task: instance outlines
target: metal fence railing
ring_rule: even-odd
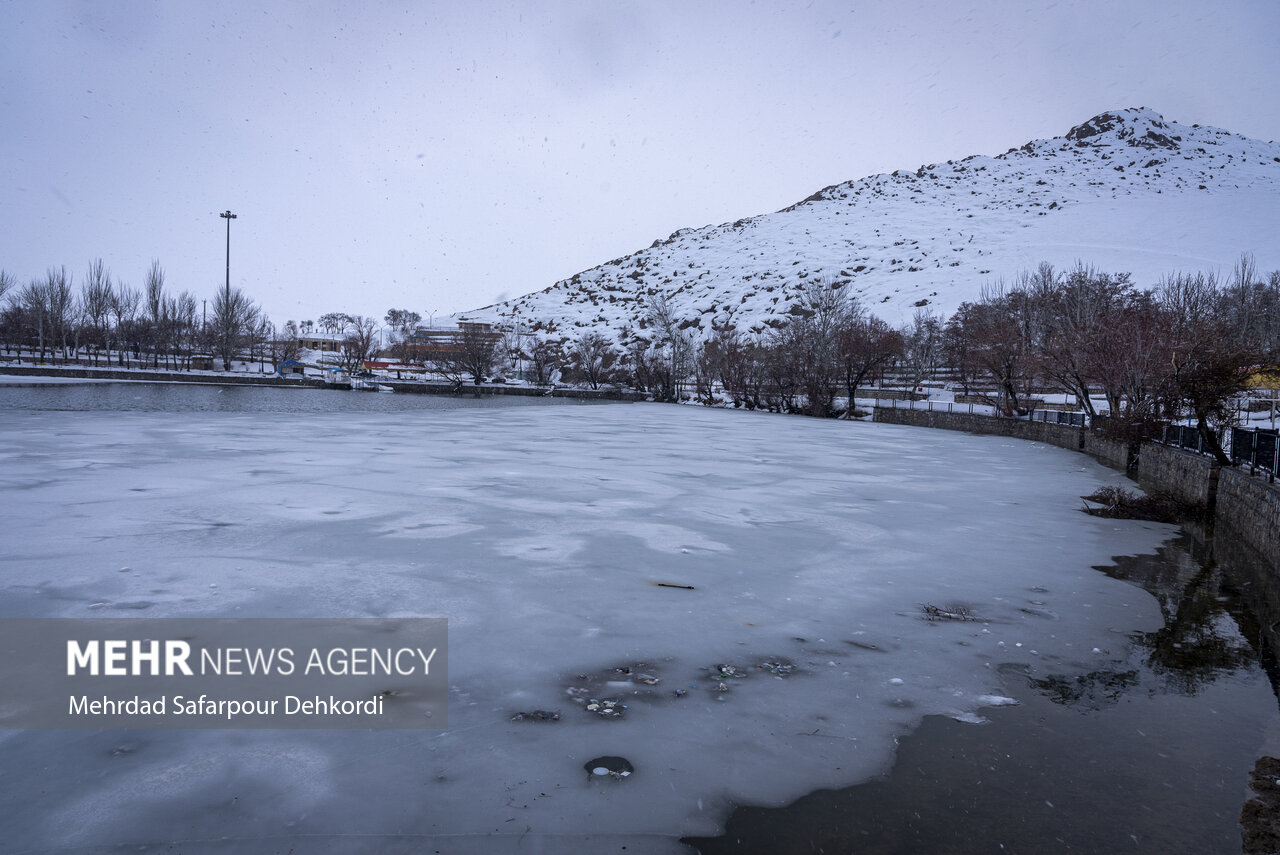
[[[892,409],[917,409],[942,412],[993,416],[997,415],[997,407],[967,402],[961,403],[942,401],[887,399],[875,399],[875,406]],[[1086,427],[1089,423],[1086,413],[1056,410],[1034,410],[1020,418],[1052,424]]]
[[[1251,474],[1265,475],[1273,482],[1280,477],[1280,430],[1263,428],[1246,428],[1233,427],[1222,437],[1224,449],[1234,464],[1249,467]],[[977,404],[919,400],[875,399],[875,406],[881,408],[923,410],[989,416],[997,415],[994,407]],[[1165,423],[1153,438],[1164,444],[1203,454],[1210,453],[1197,429],[1193,426]],[[1053,410],[1036,410],[1025,417],[1029,420],[1087,428],[1089,420],[1085,413]],[[1095,429],[1105,422],[1107,418],[1101,416],[1093,421]]]
[[[1273,481],[1280,476],[1280,431],[1269,429],[1253,429],[1231,428],[1231,460],[1238,465],[1248,465],[1252,473],[1263,472]]]
[[[1165,424],[1162,429],[1160,440],[1164,444],[1178,447],[1200,453],[1205,453],[1203,439],[1195,427],[1175,424]]]
[[[995,406],[966,402],[962,403],[942,401],[890,399],[878,399],[874,401],[877,407],[893,409],[916,409],[942,412],[994,416],[998,414]],[[1089,422],[1086,413],[1058,410],[1034,410],[1020,417],[1029,420],[1053,424],[1081,427],[1087,427]]]
[[[1271,482],[1280,476],[1280,431],[1273,429],[1231,427],[1222,438],[1224,450],[1234,465],[1248,466],[1252,474],[1265,474]],[[1209,452],[1204,446],[1204,441],[1195,427],[1185,425],[1165,424],[1159,439],[1165,444],[1204,454]]]
[[[1079,412],[1052,410],[1034,410],[1029,417],[1032,421],[1040,421],[1045,423],[1083,427],[1087,426],[1087,417],[1085,413]]]
[[[877,399],[875,401],[875,407],[887,409],[915,409],[975,415],[995,416],[995,407],[971,403],[962,403],[922,400]]]

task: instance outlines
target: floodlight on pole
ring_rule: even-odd
[[[237,217],[229,209],[218,216],[227,220],[226,257],[226,284],[225,288],[226,306],[230,306],[229,267],[230,239],[230,228],[231,220]]]

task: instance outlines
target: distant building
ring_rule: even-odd
[[[460,354],[464,336],[477,335],[496,340],[502,335],[492,324],[476,322],[458,322],[457,329],[440,329],[420,327],[411,333],[403,343],[405,360],[425,363],[434,360],[446,359]]]
[[[403,373],[416,374],[423,374],[426,369],[420,364],[403,363],[396,361],[376,359],[372,360],[365,360],[362,365],[365,370],[372,371],[394,372],[399,378]]]
[[[1248,389],[1280,389],[1280,366],[1263,366],[1251,370],[1243,383]]]
[[[325,352],[340,352],[342,348],[342,343],[346,337],[344,334],[312,332],[314,333],[299,334],[296,340],[298,348],[302,349]]]

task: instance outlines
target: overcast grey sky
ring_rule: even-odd
[[[995,154],[1034,138],[1051,137],[1107,109],[1145,105],[1179,121],[1211,124],[1261,139],[1280,139],[1280,4],[1273,0],[1142,0],[786,3],[178,2],[19,0],[0,4],[0,147],[4,164],[0,267],[24,282],[59,264],[79,278],[91,259],[102,258],[117,277],[137,286],[152,258],[162,261],[170,288],[209,298],[224,278],[225,223],[217,213],[232,209],[231,276],[280,323],[336,310],[381,316],[392,306],[442,314],[525,293],[646,245],[672,231],[777,210],[831,183],[976,153]]]

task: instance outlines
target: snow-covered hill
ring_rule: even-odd
[[[824,278],[859,296],[870,310],[896,324],[924,305],[947,315],[985,285],[1046,261],[1067,268],[1079,260],[1110,272],[1130,271],[1145,286],[1176,270],[1228,270],[1242,251],[1254,252],[1260,270],[1280,269],[1280,144],[1249,139],[1223,130],[1168,121],[1147,108],[1102,113],[1057,138],[1034,141],[995,157],[973,156],[833,185],[782,211],[715,226],[681,230],[643,250],[577,274],[542,291],[461,315],[464,319],[520,321],[520,325],[574,338],[591,328],[618,338],[645,333],[646,298],[660,292],[692,331],[704,336],[720,325],[757,333],[784,319],[797,293],[808,283]]]

